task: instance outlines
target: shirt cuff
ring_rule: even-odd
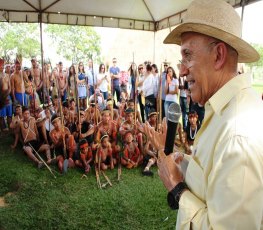
[[[179,210],[182,221],[183,220],[187,222],[190,222],[196,215],[199,210],[206,208],[206,204],[203,202],[190,191],[188,190],[187,190],[183,192],[180,198],[179,205]]]

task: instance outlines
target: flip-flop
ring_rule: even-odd
[[[65,159],[63,163],[63,173],[66,174],[68,169],[68,159]]]

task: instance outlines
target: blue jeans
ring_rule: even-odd
[[[107,100],[108,96],[108,92],[102,92],[101,90],[102,95],[103,93],[104,100]]]

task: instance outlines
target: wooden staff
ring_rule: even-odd
[[[159,89],[159,119],[158,124],[161,124],[162,122],[162,64],[160,70],[160,74]]]
[[[64,117],[62,109],[62,102],[61,97],[60,90],[58,90],[58,94],[60,99],[59,101],[60,103],[60,107],[61,123],[62,132],[63,148],[63,153],[64,157],[63,168],[65,169],[67,167],[68,163],[66,148],[65,137],[65,132],[64,121]],[[56,85],[57,83],[57,77],[56,79]]]
[[[99,146],[96,152],[95,159],[95,171],[97,184],[99,189],[103,188],[102,187],[101,185],[99,173],[100,173],[100,160],[99,151],[98,153]]]
[[[78,124],[80,125],[80,110],[79,99],[78,92],[78,88],[77,84],[76,79],[78,76],[78,67],[75,68],[76,67],[74,67],[76,70],[75,76],[74,77],[75,91],[75,95],[77,107],[78,117]],[[81,136],[81,127],[80,127],[79,133]]]
[[[31,144],[29,142],[29,145],[35,153],[40,160],[41,161],[42,161],[47,168],[54,177],[56,180],[56,177],[52,171],[52,170],[46,163],[36,150],[35,150]]]

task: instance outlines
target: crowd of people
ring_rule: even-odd
[[[22,144],[25,154],[40,168],[44,166],[44,162],[37,157],[36,153],[44,154],[47,164],[57,164],[60,173],[66,172],[68,168],[79,167],[83,168],[84,173],[88,173],[95,162],[101,170],[112,169],[120,164],[125,167],[132,168],[143,165],[143,175],[152,175],[151,166],[157,162],[157,151],[146,137],[143,126],[147,121],[153,129],[163,132],[162,121],[166,115],[170,104],[180,102],[183,114],[182,119],[182,125],[178,129],[179,138],[175,141],[177,145],[185,147],[185,151],[190,155],[193,141],[202,121],[198,113],[201,109],[189,112],[189,104],[193,109],[195,105],[191,102],[185,77],[177,77],[174,69],[167,62],[163,62],[163,70],[160,74],[156,65],[146,62],[137,66],[132,62],[127,71],[121,71],[117,64],[117,59],[113,58],[112,66],[107,70],[105,64],[100,64],[98,70],[94,69],[92,60],[88,60],[87,69],[84,65],[84,61],[65,69],[61,61],[52,70],[49,62],[44,64],[42,70],[37,59],[31,58],[32,67],[22,67],[22,57],[17,57],[14,64],[6,63],[2,58],[0,65],[0,77],[3,83],[2,90],[8,90],[9,94],[6,104],[0,111],[0,124],[2,132],[11,131],[14,135],[13,149]]]

